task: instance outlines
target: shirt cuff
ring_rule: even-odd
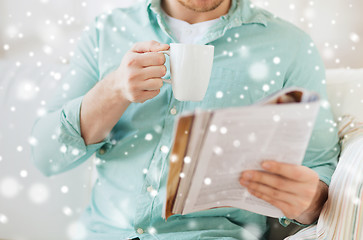
[[[284,216],[279,218],[279,222],[282,226],[286,227],[292,223],[293,223],[299,226],[303,227],[307,227],[317,223],[317,219],[314,223],[310,224],[303,224],[295,220],[291,219],[288,218]]]
[[[93,153],[99,149],[104,145],[111,142],[108,135],[103,141],[94,144],[86,145],[81,135],[80,124],[80,112],[83,96],[82,96],[68,102],[63,106],[60,117],[60,127],[58,132],[58,141],[63,144],[62,148],[62,152],[71,154],[79,157],[91,152]]]

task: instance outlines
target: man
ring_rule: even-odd
[[[36,122],[32,133],[38,140],[38,144],[33,150],[35,164],[46,175],[54,175],[74,168],[96,153],[96,165],[99,176],[93,189],[91,203],[82,216],[88,231],[86,239],[212,239],[263,239],[267,228],[265,216],[233,208],[220,208],[184,215],[174,215],[166,221],[161,217],[167,177],[169,151],[171,147],[174,122],[178,114],[198,108],[207,109],[248,105],[281,88],[291,86],[299,86],[318,92],[322,98],[326,98],[324,74],[324,66],[314,45],[307,35],[292,25],[253,5],[247,0],[150,0],[146,3],[139,4],[127,9],[116,9],[108,14],[100,15],[83,36],[72,61],[68,76],[64,76],[62,86],[48,105],[48,114]],[[265,172],[247,171],[241,174],[241,186],[248,188],[249,192],[279,208],[286,216],[279,221],[284,225],[293,222],[307,226],[316,220],[327,197],[328,184],[335,167],[339,149],[336,132],[332,125],[330,109],[322,106],[302,166],[265,161],[263,165]],[[200,102],[180,102],[173,97],[170,85],[163,85],[162,78],[167,72],[164,55],[158,51],[168,50],[170,42],[209,44],[216,46],[211,80],[205,98]],[[54,133],[57,140],[49,140]]]

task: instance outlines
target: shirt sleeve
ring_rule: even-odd
[[[32,136],[37,140],[37,144],[32,147],[32,158],[35,165],[44,175],[49,176],[64,172],[73,168],[79,165],[85,161],[96,151],[104,145],[110,143],[108,137],[101,142],[94,144],[86,145],[81,135],[80,124],[80,114],[83,96],[99,81],[98,60],[98,31],[96,27],[97,17],[93,24],[84,31],[73,56],[66,74],[62,78],[52,98],[47,101],[46,114],[35,121],[32,130]]]
[[[320,96],[321,100],[320,108],[305,155],[303,162],[303,165],[308,167],[316,171],[320,179],[329,186],[331,179],[331,177],[336,167],[338,157],[340,150],[339,139],[337,133],[336,124],[334,121],[330,106],[327,99],[325,73],[325,68],[323,62],[315,45],[309,36],[306,36],[297,41],[297,47],[295,52],[293,51],[294,56],[284,82],[284,87],[296,86],[305,88],[309,90],[317,92]],[[297,222],[285,217],[280,219],[280,223],[292,222],[296,223]]]

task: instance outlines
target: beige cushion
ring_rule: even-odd
[[[335,118],[337,119],[345,115],[351,115],[357,118],[358,121],[363,121],[363,69],[353,69],[349,70],[345,69],[330,69],[326,71],[327,88],[329,101]]]

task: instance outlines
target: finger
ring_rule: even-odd
[[[138,62],[142,67],[155,66],[164,65],[166,60],[166,59],[163,53],[153,52],[146,52],[148,53],[138,54],[137,58]]]
[[[141,75],[142,74],[144,79],[159,78],[163,77],[166,74],[167,70],[165,66],[163,65],[159,66],[154,66],[146,67],[141,70],[142,71]]]
[[[142,82],[142,86],[141,89],[150,91],[155,90],[156,90],[160,89],[163,85],[163,80],[160,78],[155,78],[151,79],[148,79]]]
[[[244,171],[240,180],[242,185],[242,181],[249,182],[253,182],[263,184],[269,186],[273,188],[279,189],[283,191],[296,194],[300,190],[299,186],[296,182],[284,177],[266,172],[258,171]]]
[[[160,90],[153,90],[151,91],[143,91],[142,101],[140,102],[144,102],[155,97],[156,96],[160,93]]]
[[[286,202],[294,202],[297,197],[295,194],[286,192],[266,185],[254,182],[246,182],[242,181],[241,184],[246,187],[249,191],[258,192],[262,194],[272,198],[278,200]]]
[[[155,41],[151,40],[153,41],[141,42],[135,43],[131,49],[131,51],[139,53],[150,52],[155,52],[168,50],[170,46],[167,44],[162,44],[156,41]]]
[[[273,161],[264,161],[262,164],[262,168],[267,171],[271,173],[277,174],[289,179],[293,179],[293,180],[302,182],[309,181],[314,177],[318,176],[317,175],[313,170],[304,166],[286,163],[284,163]]]
[[[249,191],[250,193],[256,197],[265,201],[276,207],[282,211],[286,217],[294,219],[295,217],[296,216],[292,216],[290,212],[289,212],[292,207],[289,203],[282,201],[277,200],[270,197],[261,193],[253,191]]]

